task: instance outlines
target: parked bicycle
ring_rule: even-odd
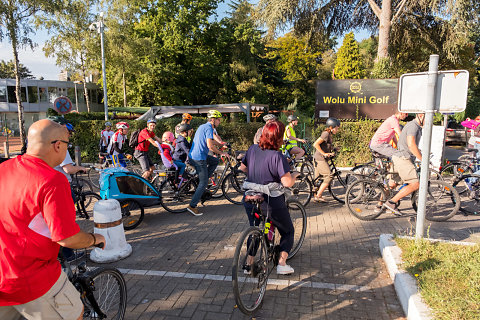
[[[127,289],[124,277],[120,271],[114,268],[108,267],[107,268],[101,267],[90,269],[86,267],[86,259],[74,268],[63,256],[60,249],[59,260],[62,268],[66,273],[68,278],[79,292],[82,302],[84,306],[83,319],[105,319],[120,320],[124,319],[127,301]]]
[[[469,154],[463,155],[454,161],[449,161],[446,165],[441,168],[440,173],[443,178],[449,182],[453,183],[463,175],[468,174],[472,174],[480,170],[480,161],[477,157],[477,149],[470,148],[466,150],[473,154]]]
[[[278,263],[280,251],[278,244],[280,236],[273,223],[269,217],[264,215],[260,206],[263,201],[263,194],[247,191],[245,200],[255,205],[253,213],[255,218],[255,226],[252,226],[243,232],[238,241],[235,252],[232,268],[232,277],[233,291],[238,308],[245,314],[250,315],[260,308],[262,304],[268,282],[269,275]],[[287,204],[295,230],[294,243],[287,260],[291,259],[298,253],[304,241],[307,225],[307,219],[305,210],[301,203],[295,200],[289,199]]]
[[[79,177],[79,173],[74,174],[76,175],[72,175],[72,180],[71,185],[73,193],[77,216],[84,219],[88,221],[93,217],[93,209],[94,205],[97,201],[102,199],[99,195],[91,191],[91,187],[89,183],[84,179]],[[86,232],[93,232],[93,223],[87,223],[81,223],[82,228]]]

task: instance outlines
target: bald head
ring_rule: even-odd
[[[69,137],[68,130],[63,126],[57,123],[47,119],[43,119],[36,122],[31,125],[28,132],[28,141],[27,154],[40,158],[53,167],[61,163],[65,157],[67,146],[59,146],[60,142],[52,144],[53,141],[69,141]]]

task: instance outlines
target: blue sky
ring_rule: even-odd
[[[20,51],[19,54],[20,63],[26,66],[36,78],[42,76],[47,80],[58,80],[58,75],[61,69],[55,65],[55,58],[47,58],[42,50],[43,45],[48,36],[45,31],[39,31],[34,35],[32,35],[33,41],[37,43],[37,47],[33,51],[29,49]],[[13,55],[11,45],[5,38],[4,41],[0,43],[0,60],[8,61],[13,59]],[[226,11],[229,11],[229,5],[230,1],[226,0],[225,2],[220,4],[217,10],[219,19],[226,15]],[[357,42],[369,36],[366,32],[357,32],[355,34]],[[338,39],[339,47],[343,41],[343,37]]]

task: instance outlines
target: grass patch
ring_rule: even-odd
[[[396,243],[402,250],[402,257],[405,270],[417,279],[419,288],[423,299],[432,310],[436,319],[448,320],[467,319],[480,319],[480,245],[470,246],[458,245],[439,242],[432,242],[425,240],[418,241],[402,238],[395,238]]]

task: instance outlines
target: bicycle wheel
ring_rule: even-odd
[[[339,202],[343,204],[345,203],[345,195],[348,185],[352,183],[357,180],[358,180],[358,176],[354,175],[356,174],[349,170],[338,170],[334,175],[333,180],[329,186],[328,189],[333,198]]]
[[[223,196],[223,192],[217,192],[222,189],[221,188],[222,181],[221,180],[222,174],[224,170],[220,171],[215,171],[213,175],[209,180],[209,185],[207,189],[211,192],[212,198],[219,198]]]
[[[125,280],[121,272],[114,268],[96,268],[85,275],[92,281],[84,281],[88,286],[85,291],[86,295],[82,299],[85,308],[84,309],[83,319],[109,319],[122,320],[125,314],[127,299],[127,290]],[[97,303],[99,310],[94,307]]]
[[[229,173],[224,179],[222,183],[222,190],[223,194],[227,200],[234,204],[242,205],[242,201],[244,193],[242,186],[244,181],[246,177],[246,174],[240,171],[234,172]]]
[[[291,259],[297,254],[301,247],[304,241],[307,228],[307,217],[306,212],[304,206],[300,202],[296,200],[288,199],[287,201],[287,205],[294,228],[295,232],[294,235],[294,243],[292,248],[289,253],[287,260]],[[280,239],[279,233],[276,237],[276,239]]]
[[[296,180],[293,186],[289,188],[285,188],[285,194],[286,198],[299,201],[303,206],[307,206],[311,199],[312,195],[312,184],[307,176],[304,176],[301,180]]]
[[[458,178],[465,174],[472,174],[473,172],[472,168],[468,166],[469,165],[464,162],[456,161],[448,164],[441,169],[440,174],[444,180],[448,182],[453,184]]]
[[[475,214],[473,215],[480,214],[480,175],[476,174],[462,175],[453,185],[458,192],[460,196],[461,200],[460,211],[466,215]]]
[[[98,189],[100,186],[99,179],[100,181],[100,172],[95,168],[91,168],[88,172],[87,176],[89,181],[92,185],[93,186]]]
[[[428,185],[426,202],[425,217],[427,220],[434,221],[446,221],[455,215],[460,208],[461,200],[457,190],[448,182],[439,180],[429,180]],[[416,212],[418,208],[418,190],[411,196],[412,206]]]
[[[77,200],[80,217],[84,218],[86,220],[79,223],[83,231],[88,232],[93,232],[93,220],[90,220],[90,218],[93,218],[93,208],[96,202],[102,198],[98,194],[91,192],[85,192],[78,196],[79,197]]]
[[[376,207],[384,203],[387,198],[383,185],[373,180],[367,179],[361,179],[350,184],[347,189],[346,194],[346,205],[352,215],[361,220],[372,220],[378,217],[383,212]]]
[[[82,178],[77,178],[75,183],[76,183],[81,187],[83,192],[94,192],[93,189],[93,187],[90,181],[87,180]]]
[[[370,177],[376,170],[377,168],[374,161],[371,161],[366,163],[357,165],[351,169],[352,172],[359,175],[366,177]]]
[[[237,306],[244,314],[251,315],[261,306],[266,290],[269,272],[268,264],[267,245],[262,231],[255,227],[250,227],[240,237],[236,247],[232,268],[232,278],[233,290]]]
[[[179,190],[177,188],[171,179],[166,179],[161,185],[160,190],[160,203],[164,209],[171,213],[179,213],[186,212],[195,191],[197,189],[198,183],[196,178],[191,178],[183,183]]]
[[[125,230],[131,230],[135,228],[143,221],[144,217],[144,209],[142,205],[138,201],[134,199],[128,199],[120,202],[122,217],[123,225]]]
[[[312,180],[314,179],[315,175],[315,170],[313,164],[310,162],[303,162],[300,171],[303,175],[308,177]]]

